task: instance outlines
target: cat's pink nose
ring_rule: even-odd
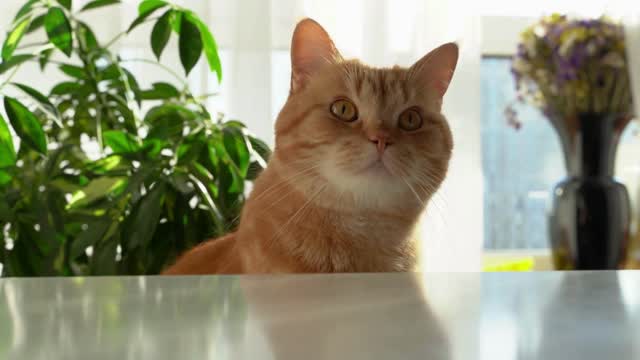
[[[382,155],[384,151],[388,146],[392,144],[389,139],[389,137],[385,134],[380,133],[369,137],[369,140],[376,145],[379,154]]]

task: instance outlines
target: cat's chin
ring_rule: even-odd
[[[360,171],[358,175],[365,176],[383,176],[388,177],[392,175],[392,174],[385,164],[383,160],[378,159],[368,165],[362,170]]]

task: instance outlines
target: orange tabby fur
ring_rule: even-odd
[[[426,205],[445,177],[453,146],[452,136],[441,110],[441,102],[455,68],[458,52],[456,44],[446,44],[428,54],[410,68],[372,68],[354,60],[343,60],[326,32],[314,20],[306,19],[297,24],[292,43],[292,76],[291,93],[275,124],[276,146],[269,164],[257,180],[243,210],[238,231],[220,238],[203,243],[182,256],[164,275],[317,272],[383,272],[412,270],[416,262],[415,247],[412,238],[414,227]],[[330,112],[332,102],[345,98],[356,106],[358,117],[352,122],[342,121]],[[398,118],[406,109],[415,109],[423,119],[422,126],[413,132],[399,129]]]

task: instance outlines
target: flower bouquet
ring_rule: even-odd
[[[511,65],[518,93],[518,101],[528,103],[540,109],[551,122],[562,144],[568,177],[557,185],[553,194],[553,207],[549,225],[551,245],[556,268],[568,270],[577,269],[616,269],[622,265],[626,254],[629,235],[630,209],[628,194],[625,187],[613,179],[616,150],[622,132],[632,117],[632,97],[625,50],[624,30],[621,25],[605,17],[597,19],[573,19],[555,14],[544,18],[524,31]],[[520,125],[512,104],[506,111],[508,121],[518,129]]]
[[[628,119],[632,116],[632,97],[625,53],[624,31],[622,25],[604,17],[597,19],[570,19],[563,15],[554,14],[543,18],[522,33],[517,52],[513,59],[512,70],[518,92],[518,101],[528,103],[540,109],[551,120],[567,121],[583,113],[615,114]],[[507,110],[507,118],[512,125],[519,126],[515,111],[511,105]]]

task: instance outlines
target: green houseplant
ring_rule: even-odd
[[[181,78],[177,73],[161,64],[160,58],[171,36],[177,36],[181,65],[187,75],[202,56],[221,80],[221,70],[216,43],[206,25],[191,11],[161,0],[145,0],[139,4],[139,15],[127,30],[110,41],[101,40],[82,19],[84,11],[98,11],[105,6],[117,5],[120,0],[94,0],[78,10],[70,0],[30,0],[19,10],[3,44],[0,74],[4,79],[0,87],[6,118],[0,118],[0,258],[4,276],[48,276],[158,273],[181,252],[207,239],[221,235],[234,228],[245,199],[245,184],[256,177],[268,160],[269,150],[265,143],[252,136],[241,122],[210,115],[199,97],[193,95],[184,79],[179,87],[169,83],[156,83],[150,88],[141,88],[135,76],[125,68],[125,61],[110,49],[113,44],[145,22],[154,22],[149,42],[158,60],[144,60],[148,66],[156,66]],[[45,94],[12,78],[17,69],[26,62],[38,62],[41,68],[56,67],[68,77]],[[35,50],[23,40],[37,31],[46,34],[47,41]],[[99,147],[97,159],[84,151],[82,143],[88,139]],[[25,96],[16,98],[5,95],[10,86],[20,90]],[[19,146],[14,146],[10,128],[20,138]]]

